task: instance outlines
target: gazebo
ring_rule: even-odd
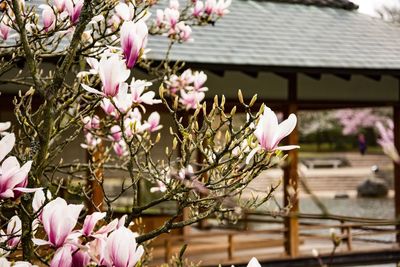
[[[237,0],[232,2],[229,14],[214,27],[194,28],[194,41],[174,46],[170,54],[171,61],[185,61],[187,67],[205,70],[208,76],[207,86],[211,88],[208,97],[218,94],[224,94],[231,104],[235,103],[237,89],[241,89],[248,100],[256,93],[262,102],[288,113],[295,113],[299,110],[353,107],[388,106],[393,107],[396,146],[400,147],[400,26],[356,12],[358,6],[347,0]],[[288,255],[294,256],[298,255],[299,240],[298,235],[299,228],[297,218],[288,216],[285,220],[286,235],[285,249]],[[284,193],[288,196],[287,185],[298,186],[298,152],[294,150],[288,153],[291,160],[284,173]],[[162,60],[166,52],[167,42],[166,38],[154,37],[149,43],[151,50],[149,57],[155,60]],[[395,164],[395,196],[396,218],[400,217],[400,166]],[[296,129],[290,136],[288,142],[293,144],[298,142],[298,133]],[[294,213],[298,211],[298,199],[290,209]]]

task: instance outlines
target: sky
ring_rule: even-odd
[[[400,0],[350,0],[353,2],[359,5],[359,12],[367,14],[373,16],[378,16],[378,15],[375,10],[378,9],[384,5],[391,7],[391,6],[395,6],[400,7]]]

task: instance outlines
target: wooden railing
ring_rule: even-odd
[[[173,254],[177,252],[182,244],[188,244],[188,253],[222,252],[226,252],[227,257],[227,261],[232,261],[235,257],[235,253],[240,250],[260,248],[282,247],[284,242],[283,237],[283,233],[287,230],[283,228],[282,217],[275,214],[259,213],[248,213],[239,223],[243,226],[242,229],[219,232],[215,231],[206,233],[183,235],[174,235],[166,237],[164,241],[164,258],[166,262],[170,259]],[[364,238],[383,235],[394,235],[400,232],[395,228],[400,222],[393,220],[372,219],[329,215],[299,214],[290,216],[298,216],[300,223],[300,240],[302,244],[306,240],[318,239],[333,242],[329,229],[335,229],[335,236],[347,247],[347,251],[359,251],[364,248],[358,244],[356,249],[353,242],[374,242],[383,244],[387,244],[392,242],[376,239]],[[279,226],[273,229],[259,230],[251,230],[252,223],[273,223]],[[239,240],[241,236],[246,236],[247,240]],[[375,249],[381,249],[377,245]]]

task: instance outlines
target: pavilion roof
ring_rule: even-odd
[[[194,27],[193,32],[194,42],[179,44],[174,46],[170,55],[171,60],[187,61],[189,64],[213,67],[220,69],[234,68],[244,70],[282,67],[287,68],[322,68],[347,69],[400,70],[400,26],[394,23],[388,22],[354,11],[358,7],[346,0],[233,0],[230,9],[230,13],[216,23],[215,27]],[[150,38],[149,47],[153,50],[148,54],[151,59],[160,60],[164,58],[168,41],[165,36],[155,36]]]

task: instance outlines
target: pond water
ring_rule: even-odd
[[[381,219],[394,219],[394,198],[349,198],[345,199],[323,198],[318,198],[324,205],[328,209],[329,213],[336,215],[370,218]],[[305,197],[307,198],[301,198],[300,203],[300,213],[311,213],[316,214],[321,213],[317,205],[313,202],[311,198]]]

